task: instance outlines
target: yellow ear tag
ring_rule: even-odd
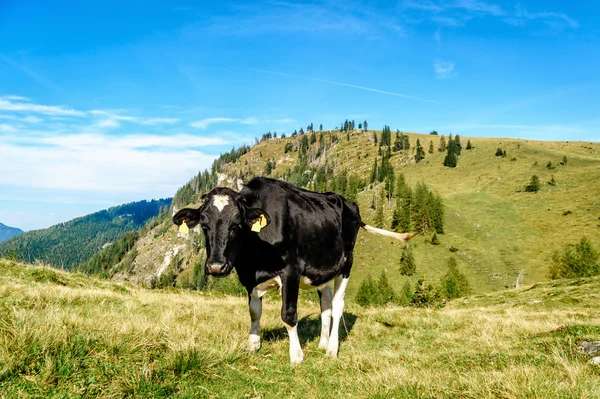
[[[264,228],[267,224],[267,220],[266,218],[262,213],[259,218],[258,217],[251,227],[251,231],[259,233],[263,227]]]
[[[186,235],[189,234],[189,228],[186,223],[185,220],[179,227],[179,232]]]

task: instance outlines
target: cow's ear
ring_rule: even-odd
[[[193,228],[199,223],[201,215],[201,209],[184,208],[178,212],[173,216],[173,223],[180,226],[184,221],[189,228]]]
[[[270,218],[268,214],[263,209],[259,208],[247,208],[245,213],[246,223],[250,226],[252,231],[259,232],[263,228],[267,226],[270,222]]]

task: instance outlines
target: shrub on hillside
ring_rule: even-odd
[[[369,274],[362,282],[356,295],[355,299],[358,304],[362,306],[381,306],[389,303],[393,303],[397,302],[397,296],[393,288],[389,283],[386,272],[382,271],[381,275],[377,281],[374,281]]]
[[[453,299],[465,296],[470,292],[470,287],[469,282],[466,276],[458,270],[457,260],[452,256],[448,262],[448,270],[441,281],[441,286],[440,290],[443,296],[448,299]]]
[[[570,278],[595,276],[600,274],[600,264],[598,263],[599,253],[593,248],[589,239],[583,237],[580,242],[574,245],[570,244],[554,252],[552,258],[552,264],[550,267],[550,276],[552,279],[563,278]]]
[[[412,305],[419,307],[442,307],[444,304],[442,296],[439,290],[434,288],[433,285],[429,284],[425,287],[425,280],[423,275],[416,284],[414,294],[412,300]]]
[[[525,191],[530,192],[538,192],[540,188],[540,185],[539,178],[537,175],[533,175],[531,178],[529,185],[528,184],[525,188]]]
[[[403,250],[400,260],[400,272],[402,275],[411,276],[416,273],[416,264],[410,246],[406,245]]]

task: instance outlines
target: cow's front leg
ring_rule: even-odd
[[[321,333],[319,343],[319,349],[327,349],[329,340],[330,332],[331,321],[332,311],[332,294],[330,286],[326,285],[323,289],[318,291],[319,296],[320,300],[321,316],[322,325],[321,328]]]
[[[253,353],[257,352],[260,348],[261,345],[260,340],[260,321],[262,310],[262,298],[253,292],[249,296],[249,308],[251,320],[251,326],[248,344],[249,351]]]
[[[326,354],[332,357],[337,357],[339,345],[339,326],[340,320],[343,314],[345,292],[349,279],[340,275],[335,278],[332,305],[332,327]]]
[[[282,277],[282,307],[281,314],[282,320],[288,332],[290,344],[289,348],[290,360],[291,364],[297,364],[303,362],[303,352],[300,345],[297,329],[297,307],[299,288],[299,276],[290,276]]]

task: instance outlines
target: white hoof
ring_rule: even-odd
[[[321,337],[318,348],[321,349],[327,349],[328,347],[328,343],[329,341],[327,337]]]
[[[250,335],[249,337],[248,348],[251,353],[255,353],[258,352],[261,346],[260,337],[257,335]]]
[[[332,345],[328,346],[326,351],[326,355],[333,358],[337,358],[338,352],[338,345]]]
[[[302,363],[303,359],[303,353],[301,349],[300,351],[290,352],[290,363],[293,365]]]

